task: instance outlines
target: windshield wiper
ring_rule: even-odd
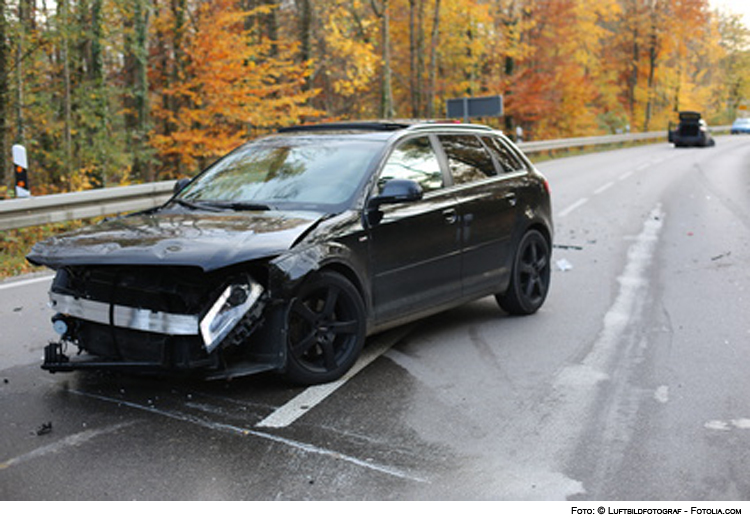
[[[170,202],[176,203],[193,210],[199,210],[220,211],[225,208],[221,206],[209,203],[191,201],[187,201],[182,199],[174,199]]]
[[[212,202],[211,205],[222,208],[227,209],[238,211],[268,210],[273,209],[270,205],[254,202]]]
[[[220,211],[228,209],[235,211],[272,210],[271,206],[266,204],[254,202],[241,202],[219,201],[189,201],[181,199],[174,199],[171,201],[193,210],[201,210]]]

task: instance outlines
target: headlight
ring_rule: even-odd
[[[207,352],[211,353],[217,346],[234,328],[257,301],[263,290],[262,286],[249,278],[247,282],[235,283],[229,285],[222,293],[200,322],[200,330]]]

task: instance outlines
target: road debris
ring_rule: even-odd
[[[711,261],[716,261],[721,259],[722,258],[727,257],[731,255],[731,251],[726,251],[728,252],[722,253],[720,254],[711,258]]]
[[[43,423],[36,431],[36,436],[41,436],[52,432],[52,423],[50,422],[46,422],[48,423]]]
[[[583,250],[583,246],[574,245],[554,244],[553,247],[554,249],[573,250]]]

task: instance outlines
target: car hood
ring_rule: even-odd
[[[278,255],[291,247],[323,217],[322,213],[310,212],[249,211],[210,213],[174,213],[162,211],[153,214],[142,213],[111,220],[70,233],[51,238],[35,245],[27,257],[32,263],[55,268],[67,265],[119,265],[124,264],[196,266],[208,271],[255,259]]]

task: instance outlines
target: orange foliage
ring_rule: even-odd
[[[309,64],[295,62],[296,46],[294,42],[277,42],[257,37],[245,25],[246,20],[265,12],[264,7],[247,12],[238,9],[235,0],[217,0],[201,4],[194,16],[196,23],[195,31],[188,36],[184,51],[187,64],[183,77],[166,85],[162,90],[162,96],[183,102],[175,110],[164,105],[161,98],[155,99],[154,116],[169,123],[169,132],[152,134],[151,143],[161,156],[175,158],[181,169],[191,172],[236,147],[252,136],[280,126],[298,123],[301,119],[319,114],[307,104],[315,93],[301,89],[309,72]]]

